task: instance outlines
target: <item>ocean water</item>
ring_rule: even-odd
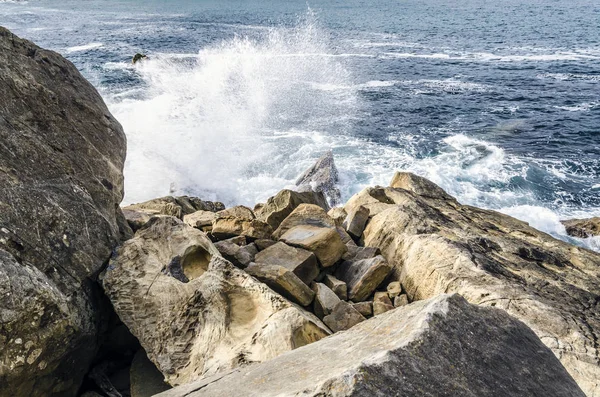
[[[345,200],[365,186],[388,183],[396,170],[408,170],[430,178],[464,203],[498,210],[529,222],[533,226],[565,239],[600,251],[600,239],[568,239],[560,218],[600,216],[600,3],[596,0],[504,0],[499,2],[434,0],[325,0],[311,1],[97,0],[0,1],[0,25],[68,57],[100,91],[112,112],[122,124],[128,137],[125,203],[137,202],[174,192],[250,206],[293,184],[296,177],[326,150],[332,149],[341,175],[341,191]],[[134,66],[130,60],[135,53],[144,52],[150,58]]]

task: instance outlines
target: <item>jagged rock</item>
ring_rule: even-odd
[[[171,196],[162,197],[154,199],[141,203],[133,204],[123,208],[127,210],[133,210],[146,213],[149,215],[163,215],[174,216],[180,219],[184,216],[201,210],[204,211],[216,212],[225,209],[223,203],[217,202],[204,201],[196,197],[182,196],[175,197]]]
[[[252,262],[253,262],[258,251],[254,244],[247,245],[245,244],[242,245],[238,244],[239,238],[232,239],[216,242],[214,245],[223,257],[239,268],[245,268]],[[239,236],[241,237],[245,240],[244,236]]]
[[[350,303],[340,300],[334,307],[331,313],[323,318],[323,322],[334,332],[344,331],[365,320],[364,316],[357,311]]]
[[[277,243],[276,242],[276,241],[269,239],[258,239],[254,242],[259,250],[260,251],[264,250],[269,247]]]
[[[369,218],[369,210],[363,206],[359,206],[355,209],[349,213],[343,224],[343,226],[348,233],[355,239],[360,239]]]
[[[371,301],[366,301],[362,302],[352,303],[352,306],[361,314],[365,317],[367,318],[373,316],[373,302]]]
[[[363,190],[350,198],[344,207],[344,208],[347,213],[351,213],[357,210],[359,206],[363,206],[369,210],[369,217],[371,218],[390,207],[394,203],[385,194],[385,189],[379,186],[374,187],[370,187]]]
[[[325,284],[319,283],[313,283],[312,288],[315,293],[315,296],[313,304],[313,312],[321,319],[330,314],[331,314],[338,302],[340,302],[340,298],[329,288]]]
[[[389,283],[387,287],[387,292],[390,299],[393,299],[402,293],[402,287],[399,281],[395,281],[390,283]]]
[[[335,207],[331,209],[326,213],[334,220],[336,226],[342,226],[344,221],[348,215],[343,207]]]
[[[410,191],[420,196],[428,198],[447,200],[454,201],[455,199],[444,191],[443,189],[427,179],[408,172],[396,172],[391,181],[390,187],[395,188],[399,188]]]
[[[291,212],[280,224],[273,234],[273,239],[280,239],[282,235],[295,226],[304,225],[309,225],[321,227],[335,228],[336,226],[334,220],[328,216],[324,209],[314,204],[301,204]]]
[[[600,351],[598,346],[600,323],[600,307],[594,303],[600,301],[600,254],[562,242],[509,216],[460,204],[453,199],[441,194],[438,189],[423,195],[399,188],[380,188],[379,193],[387,196],[387,209],[372,217],[363,235],[366,245],[380,247],[383,254],[394,267],[394,279],[400,281],[411,301],[423,299],[447,292],[458,292],[473,304],[494,305],[505,310],[530,326],[561,360],[565,367],[589,396],[600,394]],[[417,186],[428,186],[427,181],[411,183]],[[412,175],[404,180],[416,180],[420,177]]]
[[[314,293],[304,282],[289,269],[279,265],[258,264],[253,263],[246,268],[246,272],[267,285],[276,292],[290,300],[303,306],[308,306],[314,299]]]
[[[366,247],[358,246],[354,245],[354,246],[347,245],[348,251],[343,255],[342,260],[355,260],[370,259],[375,257],[381,254],[380,249],[375,247]]]
[[[339,279],[346,282],[348,290],[348,299],[357,302],[366,300],[392,271],[392,267],[388,263],[381,255],[372,258],[353,261],[344,261],[336,271],[335,275]]]
[[[325,155],[318,159],[316,163],[305,171],[296,181],[296,185],[300,191],[311,191],[322,192],[328,199],[332,206],[339,203],[341,199],[341,195],[339,190],[336,185],[339,181],[339,174],[334,162],[332,151],[328,151]]]
[[[108,110],[98,92],[82,77],[73,64],[54,52],[42,49],[0,27],[0,197],[0,248],[2,252],[0,280],[0,396],[33,397],[53,395],[75,395],[97,349],[97,324],[101,323],[97,291],[91,281],[119,242],[132,234],[119,207],[123,194],[123,169],[126,141],[122,128]]]
[[[583,219],[573,219],[560,221],[565,227],[568,235],[575,237],[584,238],[595,236],[600,236],[600,217],[593,217],[595,218]]]
[[[285,189],[281,191],[276,195],[268,199],[265,204],[258,208],[255,207],[255,212],[257,219],[261,220],[269,224],[275,231],[281,223],[295,208],[304,203],[317,205],[327,211],[329,207],[325,198],[321,192],[297,192]]]
[[[138,230],[146,224],[150,220],[151,216],[144,212],[133,210],[123,209],[122,211],[125,218],[129,226],[132,230],[134,232]]]
[[[394,309],[394,306],[387,293],[388,292],[375,292],[373,303],[373,315],[378,315],[388,311]]]
[[[159,393],[172,388],[164,382],[162,374],[148,358],[144,350],[140,349],[135,355],[130,368],[130,375],[131,387],[130,389],[131,397],[151,397]]]
[[[344,282],[329,274],[325,274],[323,281],[325,285],[329,288],[342,300],[347,300],[347,284]]]
[[[271,238],[270,237],[273,231],[271,227],[266,223],[256,219],[248,219],[233,217],[219,217],[213,221],[211,234],[219,240],[233,237],[241,235],[251,240]]]
[[[259,365],[246,367],[233,372],[202,380],[162,393],[156,397],[223,397],[227,396],[248,397],[334,396],[340,397],[387,396],[440,396],[491,397],[524,396],[582,397],[583,393],[555,357],[525,325],[500,310],[470,305],[461,297],[445,295],[388,312],[354,326],[351,330],[337,334]]]
[[[183,221],[187,224],[191,226],[201,230],[212,229],[212,225],[213,221],[217,219],[217,213],[210,211],[200,210],[183,216]]]
[[[293,272],[304,284],[309,285],[319,274],[319,270],[317,260],[315,256],[312,252],[299,248],[289,246],[281,242],[279,242],[261,251],[257,254],[255,260],[257,265],[271,265],[283,267]]]
[[[306,249],[313,252],[323,267],[328,267],[334,265],[342,256],[347,250],[339,235],[335,229],[306,225],[301,225],[292,228],[282,235],[281,240],[290,245]]]
[[[356,244],[350,235],[345,231],[343,227],[336,227],[336,230],[340,236],[341,239],[343,244],[347,246],[347,248],[352,246],[353,247],[357,246]]]
[[[103,275],[103,286],[118,315],[138,339],[151,360],[164,375],[168,384],[175,385],[245,364],[271,359],[284,352],[315,341],[327,335],[328,331],[317,318],[293,305],[222,258],[218,251],[204,233],[187,225],[173,217],[159,217],[153,219],[131,239],[119,248]]]
[[[409,303],[408,298],[409,297],[405,294],[402,294],[395,297],[393,303],[394,303],[394,307],[399,307],[407,305]]]
[[[250,208],[243,206],[236,206],[230,208],[219,211],[215,214],[219,218],[237,218],[247,220],[251,220],[256,219],[254,212]]]

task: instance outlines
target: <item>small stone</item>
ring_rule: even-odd
[[[376,292],[374,296],[373,305],[373,314],[375,316],[388,311],[394,309],[394,306],[391,301],[389,297],[387,292]]]
[[[399,281],[395,281],[388,284],[387,288],[387,292],[390,299],[393,299],[402,293],[402,287],[400,282]]]
[[[367,319],[357,311],[350,303],[340,300],[336,305],[330,315],[324,317],[323,322],[334,332],[346,330],[359,323]]]
[[[138,230],[149,221],[152,216],[146,212],[129,209],[124,208],[122,211],[125,218],[128,224],[134,232]]]
[[[335,229],[319,227],[307,225],[301,225],[288,230],[281,238],[282,241],[290,245],[306,249],[314,253],[322,266],[327,267],[334,265],[342,256],[347,250],[340,237]]]
[[[346,283],[329,274],[326,274],[323,280],[324,284],[329,288],[342,300],[347,300],[347,287]]]
[[[371,317],[373,314],[373,302],[371,301],[363,301],[365,302],[352,303],[352,306],[361,314],[365,317]]]
[[[267,248],[275,244],[277,242],[276,241],[269,239],[257,239],[255,242],[259,251],[265,250]]]
[[[337,303],[340,302],[340,298],[329,288],[325,284],[319,283],[313,283],[312,289],[315,293],[315,296],[313,304],[313,308],[314,314],[321,319],[330,314],[333,310]]]
[[[291,271],[283,266],[263,264],[252,263],[245,269],[247,273],[264,283],[276,292],[290,300],[304,306],[308,306],[313,300],[315,293],[297,276]]]
[[[399,307],[408,305],[409,301],[408,302],[408,297],[406,294],[403,294],[399,295],[394,298],[394,307]]]
[[[362,235],[366,225],[369,218],[370,211],[363,206],[359,206],[350,213],[348,215],[343,224],[343,226],[346,230],[353,238],[358,240]]]
[[[303,249],[290,246],[282,242],[279,242],[258,253],[255,258],[255,263],[260,264],[281,266],[291,271],[303,281],[308,286],[319,274],[319,270],[317,261],[315,255],[311,252]]]
[[[335,276],[346,283],[348,288],[348,298],[354,302],[358,302],[366,300],[388,275],[392,269],[385,259],[380,255],[373,258],[354,261],[346,261],[341,264],[336,271]]]

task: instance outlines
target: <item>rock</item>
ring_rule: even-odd
[[[219,217],[213,221],[211,234],[220,240],[242,235],[251,240],[271,238],[270,237],[273,231],[269,225],[259,220],[253,219],[252,220],[234,217]]]
[[[144,350],[140,349],[135,355],[130,368],[131,393],[131,397],[151,397],[170,388],[170,386],[164,382],[162,374],[148,358]]]
[[[365,317],[369,317],[373,316],[373,302],[371,301],[366,301],[362,302],[352,303],[352,306],[361,314]]]
[[[336,226],[334,220],[328,216],[324,209],[314,204],[301,204],[291,212],[281,223],[277,229],[273,234],[273,239],[280,239],[282,235],[295,226],[305,225],[309,225],[321,227],[335,228]]]
[[[363,206],[359,206],[350,213],[349,213],[343,224],[343,226],[348,233],[355,239],[360,239],[369,218],[369,210]]]
[[[398,188],[410,191],[420,196],[430,198],[454,201],[455,199],[444,191],[443,189],[427,179],[408,172],[396,172],[389,186],[393,188]]]
[[[401,282],[395,281],[390,283],[389,283],[387,287],[387,292],[390,299],[393,299],[402,293],[402,287],[400,283]]]
[[[344,210],[349,214],[357,210],[359,206],[363,206],[369,210],[370,218],[387,209],[395,204],[385,195],[385,188],[378,186],[370,187],[363,190],[350,198],[344,207]]]
[[[600,217],[593,217],[595,218],[583,219],[573,219],[560,221],[565,227],[568,235],[575,237],[584,238],[595,236],[600,236]]]
[[[258,208],[255,208],[255,213],[258,219],[268,223],[275,231],[281,223],[295,208],[304,203],[317,205],[327,211],[329,207],[325,198],[322,193],[312,192],[297,192],[289,190],[282,190],[276,195],[268,199],[266,203]]]
[[[335,229],[319,227],[307,225],[297,226],[292,228],[282,235],[281,240],[287,244],[306,249],[313,252],[323,267],[328,267],[334,265],[342,256],[347,250],[339,235]]]
[[[312,288],[315,293],[315,296],[313,304],[313,312],[321,319],[330,314],[331,314],[338,302],[340,302],[340,298],[330,289],[324,284],[320,283],[313,283]]]
[[[139,340],[149,358],[163,374],[170,385],[181,384],[244,364],[271,359],[284,352],[313,342],[329,334],[326,327],[314,316],[293,305],[222,258],[218,251],[204,233],[187,225],[173,217],[158,217],[152,219],[146,226],[117,250],[102,278],[103,287],[121,320]]]
[[[296,184],[299,188],[300,191],[311,191],[322,192],[332,205],[335,205],[339,203],[341,199],[341,195],[337,185],[339,181],[339,174],[334,162],[332,151],[328,151],[325,155],[318,159],[316,163],[308,169],[297,179]]]
[[[583,397],[583,393],[555,357],[525,325],[500,310],[470,305],[458,296],[444,295],[388,312],[354,326],[351,330],[337,334],[259,365],[242,368],[237,371],[202,380],[162,393],[156,397],[223,397],[227,396],[246,397],[334,396],[339,397],[382,396],[446,396],[487,397],[528,396]]]
[[[343,255],[342,259],[347,260],[356,260],[354,261],[365,259],[370,259],[375,257],[381,254],[380,248],[372,247],[351,246],[347,245],[348,251]]]
[[[347,300],[347,287],[346,283],[329,274],[325,274],[323,279],[324,284],[329,288],[342,300]]]
[[[130,228],[135,232],[141,228],[150,220],[151,216],[145,212],[127,209],[123,209],[122,211],[125,218]]]
[[[200,210],[183,216],[183,221],[190,226],[198,229],[203,230],[208,229],[206,228],[212,229],[212,225],[213,221],[217,219],[217,213],[210,211]]]
[[[375,292],[373,303],[373,315],[378,315],[388,311],[394,309],[392,302],[389,297],[387,292]]]
[[[132,234],[119,207],[123,194],[123,169],[126,147],[126,138],[120,125],[110,113],[95,88],[84,79],[73,64],[54,52],[42,49],[0,27],[0,230],[0,248],[2,252],[0,280],[0,395],[15,397],[33,397],[53,395],[75,395],[91,362],[97,347],[100,306],[97,290],[92,281],[118,243]]]
[[[251,262],[253,262],[258,251],[254,244],[246,245],[240,245],[236,244],[238,238],[221,241],[214,244],[223,257],[239,268],[245,269]]]
[[[406,294],[402,294],[395,297],[393,303],[394,303],[394,307],[398,307],[405,306],[409,304],[408,297]]]
[[[352,246],[353,247],[357,246],[356,245],[356,244],[350,235],[345,231],[343,227],[336,227],[335,229],[339,235],[342,241],[342,243],[348,247]]]
[[[394,265],[393,278],[401,282],[411,302],[449,292],[461,294],[471,303],[502,308],[529,326],[554,352],[587,395],[600,394],[600,364],[600,350],[598,346],[600,323],[600,306],[593,303],[600,300],[600,254],[560,241],[509,216],[460,204],[436,191],[422,195],[399,188],[387,188],[382,190],[390,203],[387,209],[372,217],[363,235],[366,245],[379,247],[389,263]]]
[[[271,265],[283,267],[293,272],[304,284],[309,285],[319,274],[319,270],[316,257],[312,252],[298,248],[289,246],[284,243],[279,242],[262,251],[257,254],[255,260],[257,265]]]
[[[314,298],[314,292],[297,276],[289,269],[279,265],[273,265],[252,263],[246,268],[246,272],[267,285],[276,292],[290,300],[303,306],[307,306],[311,304]]]
[[[217,202],[204,201],[196,197],[182,196],[175,197],[171,196],[168,196],[154,199],[141,203],[133,204],[123,208],[123,209],[144,212],[149,215],[163,215],[174,216],[182,220],[184,215],[188,215],[200,210],[205,211],[216,212],[225,209],[223,203]]]
[[[336,207],[331,209],[326,213],[330,216],[329,217],[333,219],[335,223],[335,225],[340,227],[344,224],[343,223],[347,216],[348,215],[343,207]]]
[[[253,212],[250,208],[243,206],[237,206],[222,210],[216,213],[217,218],[237,218],[245,220],[252,220],[256,218]]]
[[[370,259],[363,259],[355,261],[344,261],[336,271],[335,275],[339,279],[346,282],[348,290],[348,298],[354,302],[363,301],[367,299],[391,272],[392,268],[383,257],[380,255]]]
[[[340,300],[334,307],[331,313],[323,318],[323,322],[334,332],[344,331],[365,320],[364,316],[359,313],[350,303]]]
[[[267,248],[277,243],[276,242],[276,241],[269,239],[258,239],[253,243],[255,243],[259,251],[265,250]]]

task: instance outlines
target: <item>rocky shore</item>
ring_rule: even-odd
[[[369,187],[341,204],[333,153],[328,152],[300,177],[294,190],[283,190],[253,208],[225,205],[195,197],[163,197],[121,208],[126,137],[95,90],[68,61],[0,28],[0,367],[0,396],[172,397],[195,396],[577,396],[600,397],[600,254],[556,239],[504,214],[463,205],[427,179],[398,171],[388,186]],[[571,234],[582,237],[598,234],[598,219],[564,221]]]

